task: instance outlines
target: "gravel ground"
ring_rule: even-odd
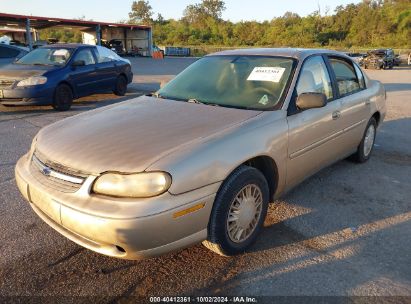
[[[153,89],[191,63],[194,59],[169,59],[154,62],[148,59],[133,59],[136,76],[127,96],[120,99],[111,94],[94,95],[77,101],[70,112],[56,113],[49,107],[0,108],[0,296],[50,296],[52,302],[55,296],[90,296],[97,302],[121,302],[129,296],[137,296],[148,301],[148,296],[215,295],[284,296],[395,296],[395,298],[377,298],[384,302],[411,302],[411,296],[411,198],[411,69],[403,67],[385,71],[367,71],[370,77],[384,82],[388,93],[388,117],[379,131],[373,158],[367,163],[360,166],[344,160],[313,176],[280,200],[271,205],[262,235],[249,253],[233,258],[222,258],[198,245],[179,252],[144,261],[125,261],[107,257],[89,251],[64,238],[39,219],[19,193],[14,181],[14,166],[19,157],[28,150],[33,137],[41,127],[71,115],[140,95],[142,90]],[[65,298],[76,302],[84,298]]]

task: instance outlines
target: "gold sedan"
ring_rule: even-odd
[[[16,167],[16,178],[19,189],[36,213],[53,228],[71,240],[91,250],[117,258],[138,259],[159,255],[201,242],[210,249],[222,255],[233,255],[243,252],[252,245],[261,229],[269,204],[303,180],[331,163],[348,157],[360,163],[370,159],[378,126],[382,123],[386,112],[384,87],[378,82],[368,79],[355,62],[342,53],[324,50],[280,49],[249,49],[223,52],[204,57],[189,67],[157,93],[81,114],[55,123],[41,130],[34,139],[30,151],[20,159]]]

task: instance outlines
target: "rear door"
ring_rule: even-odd
[[[91,48],[82,48],[77,51],[73,58],[71,63],[78,61],[84,61],[85,65],[83,66],[72,66],[70,74],[70,79],[74,86],[78,97],[92,94],[97,91],[99,79],[98,79],[96,71],[96,60],[93,53]]]
[[[341,157],[340,142],[340,137],[342,133],[341,112],[341,104],[337,97],[327,66],[322,56],[315,56],[307,58],[301,70],[293,98],[290,103],[288,119],[289,133],[289,145],[287,165],[287,189],[291,188],[305,178]],[[323,93],[327,96],[328,103],[325,107],[301,111],[297,109],[295,103],[299,94],[312,92]]]
[[[344,131],[343,142],[342,142],[344,151],[347,153],[354,150],[359,144],[362,138],[366,125],[371,114],[371,97],[365,86],[364,76],[358,66],[350,60],[346,58],[335,56],[330,56],[328,59],[330,64],[332,77],[337,85],[337,94],[341,104],[341,121]]]

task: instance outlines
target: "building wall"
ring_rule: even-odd
[[[113,39],[121,40],[128,52],[137,51],[141,54],[145,56],[149,56],[149,41],[150,39],[149,34],[149,30],[135,29],[113,28],[102,28],[102,39],[109,41]],[[96,43],[96,32],[83,32],[83,43],[95,45]]]

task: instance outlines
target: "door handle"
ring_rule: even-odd
[[[333,120],[336,120],[340,118],[341,116],[341,112],[340,111],[336,111],[332,113],[332,116]]]

